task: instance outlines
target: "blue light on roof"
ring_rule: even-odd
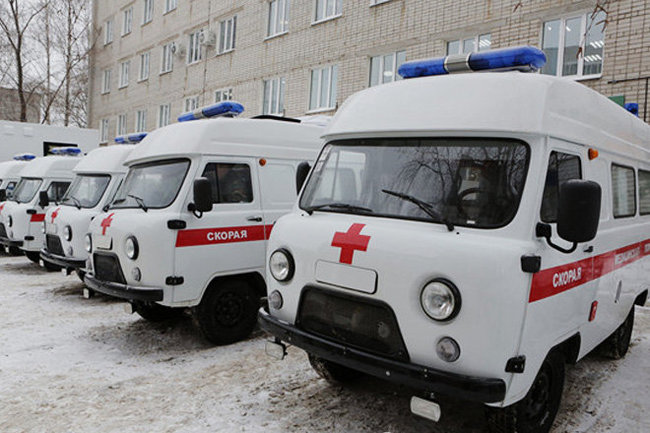
[[[147,135],[147,133],[143,132],[141,133],[135,133],[121,136],[117,136],[114,141],[118,144],[136,144],[142,141]]]
[[[14,160],[19,161],[30,161],[36,158],[37,157],[33,154],[29,153],[26,153],[22,154],[18,154],[13,157]]]
[[[81,154],[82,153],[81,149],[80,149],[76,147],[62,147],[58,148],[54,148],[49,152],[54,155],[71,156],[77,156]]]
[[[546,57],[543,51],[535,47],[527,46],[523,46],[457,55],[453,55],[445,57],[407,62],[401,65],[398,71],[403,78],[413,78],[425,76],[445,75],[451,73],[477,71],[510,71],[514,70],[525,71],[536,71],[543,67],[546,62]]]
[[[243,105],[237,102],[231,101],[223,101],[218,103],[189,112],[185,113],[178,117],[178,122],[184,122],[202,119],[202,118],[221,117],[236,117],[244,111]]]
[[[639,104],[637,103],[625,103],[624,107],[627,111],[636,116],[639,117]]]

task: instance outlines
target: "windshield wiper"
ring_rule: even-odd
[[[444,218],[434,209],[433,205],[408,194],[382,189],[382,192],[399,198],[403,200],[409,201],[417,206],[431,217],[437,222],[441,222],[446,225],[447,229],[450,231],[454,231],[454,225],[445,218]]]
[[[328,203],[315,206],[304,209],[310,216],[314,211],[326,208],[346,210],[351,211],[359,211],[365,213],[375,213],[372,209],[360,206],[353,205],[345,203]]]
[[[71,200],[74,202],[75,206],[77,209],[81,209],[82,207],[80,201],[73,196],[72,196],[65,198],[64,202],[70,200]]]
[[[143,199],[137,196],[130,194],[128,194],[128,197],[132,198],[137,202],[138,206],[144,210],[146,213],[148,210],[148,209]]]

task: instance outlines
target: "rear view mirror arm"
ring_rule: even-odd
[[[536,228],[536,236],[544,238],[549,246],[563,253],[568,254],[572,253],[577,249],[578,243],[576,242],[573,243],[572,247],[566,248],[560,246],[554,243],[551,239],[552,232],[552,228],[550,224],[546,223],[538,222]]]

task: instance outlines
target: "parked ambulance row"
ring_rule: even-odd
[[[327,128],[287,118],[231,119],[243,109],[238,103],[224,102],[180,117],[181,122],[152,132],[123,157],[127,172],[118,188],[120,160],[100,178],[91,169],[80,171],[68,194],[44,213],[46,245],[40,256],[44,262],[82,273],[89,294],[99,292],[128,301],[128,309],[150,320],[162,320],[189,308],[207,339],[221,345],[247,338],[257,322],[274,337],[266,345],[266,354],[283,360],[288,344],[305,350],[314,369],[329,382],[346,383],[365,373],[413,388],[412,412],[437,422],[441,415],[438,399],[447,396],[485,403],[490,432],[549,432],[560,404],[566,364],[573,364],[596,348],[616,359],[624,356],[630,343],[636,305],[646,304],[650,277],[650,127],[603,96],[574,81],[534,73],[546,62],[542,51],[528,46],[406,63],[399,68],[405,80],[360,91],[345,102]],[[45,200],[21,211],[44,210]],[[261,297],[267,296],[267,304],[258,309]]]

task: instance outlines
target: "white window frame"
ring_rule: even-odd
[[[465,41],[469,40],[473,40],[475,49],[471,52],[478,52],[487,51],[491,49],[492,37],[491,32],[486,32],[474,36],[470,36],[464,37],[458,39],[448,40],[446,44],[445,50],[447,55],[452,55],[463,54],[463,45]],[[481,50],[480,45],[481,38],[485,36],[490,36],[490,48],[485,49]],[[454,42],[459,42],[459,51],[454,53],[449,52],[449,45]]]
[[[138,133],[141,132],[146,132],[147,126],[147,110],[137,110],[136,113],[135,124],[135,128],[134,132]]]
[[[107,45],[113,42],[113,36],[114,38],[113,31],[113,20],[111,19],[112,20],[107,20],[106,19],[104,28],[105,32],[104,45]]]
[[[547,23],[560,20],[560,33],[558,41],[558,52],[556,73],[553,76],[577,80],[585,80],[594,79],[602,77],[602,72],[604,67],[605,39],[603,41],[601,64],[601,72],[597,74],[583,75],[586,38],[587,23],[591,13],[581,14],[569,15],[553,19],[547,19],[542,24],[542,29],[539,46],[543,49],[544,35],[544,30]],[[564,54],[566,35],[566,22],[576,18],[581,18],[580,37],[580,45],[583,50],[582,54],[578,57],[578,66],[576,75],[562,75],[562,69],[564,65]],[[591,26],[601,25],[595,22]]]
[[[142,25],[145,25],[149,23],[153,20],[154,12],[154,0],[143,0],[143,18]]]
[[[117,119],[116,134],[116,136],[119,136],[127,134],[127,114],[120,114]]]
[[[105,69],[103,70],[102,81],[102,87],[101,92],[102,94],[106,94],[110,93],[111,89],[111,85],[112,71],[111,69]]]
[[[148,80],[150,72],[150,56],[151,52],[150,51],[140,54],[139,81],[144,81]]]
[[[130,60],[125,61],[120,63],[120,67],[119,88],[121,89],[127,87],[129,84],[130,64]]]
[[[380,82],[374,85],[378,85],[385,84],[391,82],[402,80],[402,78],[397,72],[400,65],[398,65],[398,55],[403,52],[404,56],[404,63],[406,60],[406,50],[399,50],[395,52],[383,54],[384,55],[372,56],[370,59],[369,77],[368,81],[369,87],[373,87],[372,81],[373,69],[372,67],[373,63],[373,59],[378,58],[379,62],[378,64],[380,76]],[[385,59],[386,55],[387,56],[392,56],[393,67],[392,70],[393,75],[391,80],[385,83],[383,78]]]
[[[275,77],[263,81],[263,89],[262,114],[267,115],[284,115],[285,110],[284,106],[284,102],[286,90],[286,77]],[[275,96],[275,104],[273,104],[273,99]]]
[[[122,11],[123,24],[122,29],[121,36],[125,36],[131,33],[132,32],[133,14],[133,6],[130,7]]]
[[[184,101],[184,109],[185,107],[184,113],[193,111],[199,108],[200,106],[200,100],[199,102],[200,97],[199,95],[195,95],[197,96],[186,97]]]
[[[342,16],[342,0],[315,0],[314,4],[314,8],[312,24],[313,25],[335,19]],[[320,8],[324,9],[323,15],[319,17],[319,13]],[[332,13],[328,13],[329,10]]]
[[[328,65],[312,69],[310,72],[309,88],[310,86],[309,99],[309,112],[313,112],[330,111],[336,109],[337,101],[337,88],[339,79],[338,78],[338,65]],[[328,74],[327,105],[323,105],[321,100],[323,81],[323,74],[326,69],[330,71]],[[311,106],[312,94],[312,86],[313,76],[314,72],[318,74],[317,96],[316,103],[314,107]],[[337,78],[335,86],[332,86],[332,79],[335,71],[336,72]],[[333,105],[329,105],[332,99],[332,94],[334,92],[334,98]]]
[[[177,9],[177,0],[164,0],[164,4],[163,15]]]
[[[220,21],[219,26],[219,42],[217,46],[217,54],[224,54],[232,51],[235,49],[237,20],[237,14],[227,19]]]
[[[203,29],[199,29],[189,34],[188,37],[187,64],[189,65],[199,63],[203,58],[201,38],[203,34]]]
[[[162,49],[161,64],[160,74],[164,74],[173,71],[173,62],[174,54],[172,51],[172,47],[176,42],[171,42],[163,45]]]
[[[221,89],[217,89],[215,92],[215,99],[214,97],[215,103],[216,103],[224,101],[232,100],[233,94],[233,89],[231,88],[225,88]]]
[[[108,141],[109,125],[109,119],[105,118],[106,119],[101,119],[100,124],[100,142],[103,143],[107,143]]]
[[[289,11],[289,0],[272,0],[268,2],[267,31],[267,39],[282,35],[288,33]]]
[[[166,103],[168,104],[163,104],[159,105],[158,116],[158,122],[157,126],[158,128],[166,126],[170,124],[171,120],[171,103]]]

